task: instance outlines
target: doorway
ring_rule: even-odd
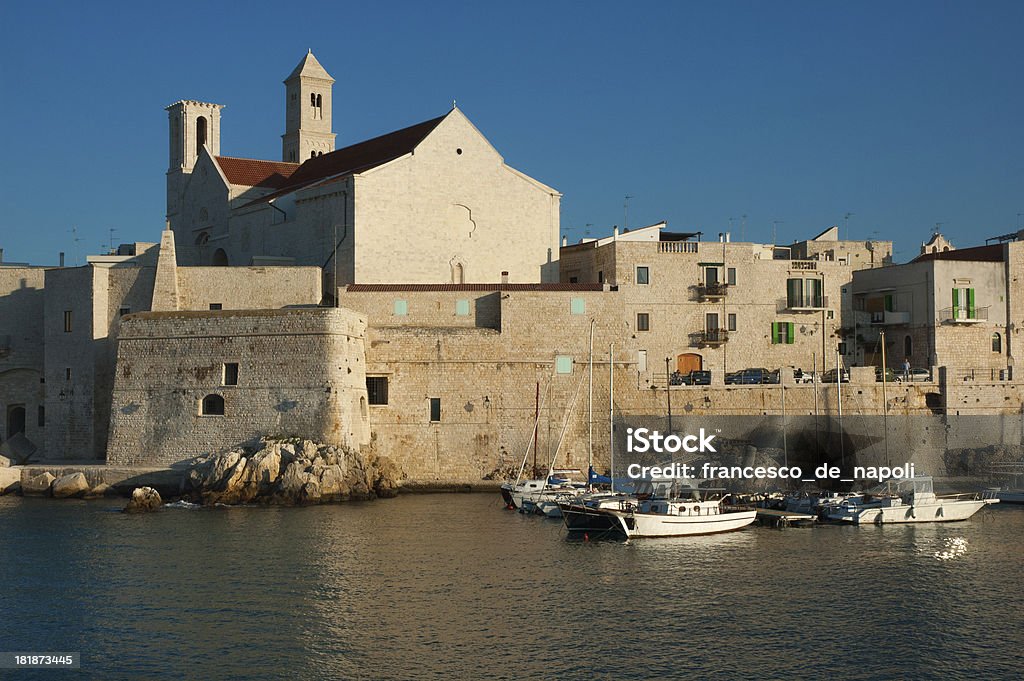
[[[695,353],[685,353],[677,355],[677,371],[682,374],[688,374],[692,371],[702,371],[702,355]]]
[[[26,410],[24,405],[13,405],[8,407],[7,414],[7,431],[6,438],[8,439],[19,433],[24,433],[26,424]]]

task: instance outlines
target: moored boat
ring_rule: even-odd
[[[857,524],[873,524],[965,521],[986,505],[998,503],[999,499],[985,498],[978,494],[935,495],[932,477],[923,476],[888,482],[884,488],[858,499],[849,499],[829,510],[827,517],[832,520]]]

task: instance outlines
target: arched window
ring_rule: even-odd
[[[197,245],[204,245],[208,242],[209,238],[209,233],[205,232],[201,232],[196,238],[195,243]]]
[[[222,248],[218,248],[214,253],[212,257],[212,265],[217,266],[228,266],[229,263],[227,254]]]
[[[208,212],[206,208],[202,207],[199,212],[199,219],[200,221],[204,221],[208,220]]]
[[[316,155],[317,155],[315,151],[311,151],[310,157],[311,159],[316,157]]]
[[[464,269],[462,263],[456,262],[452,269],[452,280],[454,284],[464,284]]]
[[[906,335],[904,341],[904,356],[909,359],[912,354],[912,339],[910,335]]]
[[[225,406],[224,399],[221,395],[215,394],[209,394],[203,398],[201,408],[201,415],[225,415]]]
[[[311,100],[311,105],[312,107],[316,107],[316,96],[315,92],[310,94]]]
[[[205,117],[199,116],[196,121],[196,155],[198,156],[207,141],[207,121]]]
[[[992,351],[996,353],[1001,353],[1001,335],[997,332],[993,333],[991,341]]]

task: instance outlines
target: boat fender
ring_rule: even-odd
[[[679,513],[682,514],[686,512],[686,507],[684,506],[680,506],[679,509]]]

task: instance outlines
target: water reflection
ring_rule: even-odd
[[[727,677],[804,675],[823,663],[842,678],[959,677],[983,663],[986,678],[1015,678],[1024,631],[1019,611],[1024,509],[991,508],[969,522],[944,525],[786,529],[749,528],[735,533],[663,540],[567,542],[560,524],[503,511],[496,495],[410,496],[382,502],[295,509],[254,508],[165,512],[137,517],[108,512],[110,504],[0,498],[4,589],[0,591],[5,647],[81,649],[85,671],[104,679],[156,676],[238,679],[265,678],[678,678],[688,674]],[[970,548],[952,560],[936,560],[936,552],[959,538]],[[1004,613],[998,636],[992,636],[993,613]]]

